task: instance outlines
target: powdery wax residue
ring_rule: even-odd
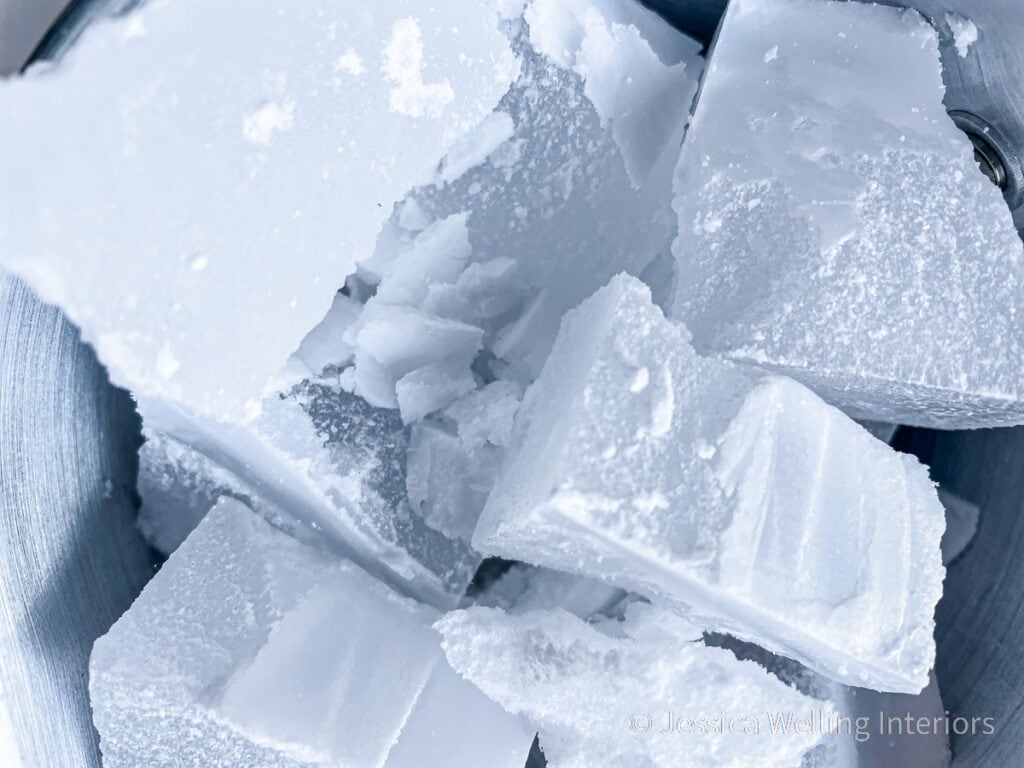
[[[342,72],[355,76],[359,76],[366,72],[366,69],[361,58],[353,49],[349,48],[346,52],[339,57],[335,65],[335,71]]]
[[[979,33],[976,25],[969,19],[959,15],[950,13],[946,15],[945,20],[953,35],[955,46],[958,54],[961,58],[965,58],[968,54],[971,45],[979,40]]]
[[[294,102],[286,102],[282,104],[275,102],[270,102],[254,112],[247,115],[243,118],[243,134],[248,142],[258,145],[268,145],[276,133],[283,133],[291,129],[294,123]]]
[[[414,18],[406,18],[395,22],[390,40],[384,51],[383,72],[388,79],[395,83],[389,94],[389,108],[392,112],[416,118],[426,115],[433,118],[440,118],[445,108],[456,98],[449,80],[429,84],[424,82],[423,75],[424,49],[419,25]]]

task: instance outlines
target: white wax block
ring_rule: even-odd
[[[399,206],[400,210],[399,214],[398,223],[399,227],[409,232],[419,232],[429,227],[433,223],[419,205],[412,198],[406,198]],[[367,266],[367,260],[366,259],[361,266]]]
[[[162,398],[214,418],[241,418],[246,401],[258,401],[266,383],[328,309],[334,294],[359,259],[372,253],[381,224],[410,187],[428,180],[451,145],[490,113],[516,75],[515,59],[494,9],[476,0],[453,0],[434,7],[410,0],[375,0],[342,5],[316,0],[294,3],[147,2],[127,20],[94,24],[58,68],[41,67],[0,86],[0,176],[20,190],[0,212],[0,263],[26,277],[45,299],[59,304],[95,346],[115,382],[150,398]]]
[[[246,425],[230,425],[186,417],[160,403],[140,401],[140,409],[150,430],[160,432],[194,449],[216,466],[238,478],[251,493],[241,498],[258,498],[257,511],[280,511],[271,518],[303,538],[321,542],[402,591],[443,608],[458,602],[482,558],[463,541],[446,535],[431,527],[410,508],[406,492],[406,455],[410,441],[398,411],[376,408],[325,379],[307,381],[286,393],[275,394],[262,402],[262,412]]]
[[[946,517],[946,527],[941,543],[943,563],[948,565],[963,552],[975,537],[979,526],[980,510],[977,505],[964,499],[948,490],[940,487],[938,491],[938,497],[945,509]]]
[[[685,327],[669,322],[651,302],[648,289],[632,277],[620,276],[566,316],[551,356],[521,405],[506,460],[472,539],[477,550],[602,579],[663,601],[693,615],[710,628],[725,631],[797,659],[825,675],[847,683],[897,691],[920,691],[934,660],[933,615],[943,576],[939,547],[945,517],[925,469],[912,457],[895,452],[797,382],[695,355]]]
[[[274,479],[290,476],[287,482],[310,489],[319,502],[314,522],[363,551],[360,564],[394,582],[419,598],[446,608],[459,599],[482,558],[465,541],[442,534],[427,525],[420,515],[411,513],[406,488],[406,460],[409,436],[397,411],[377,408],[326,383],[308,382],[284,399],[271,400],[257,424],[257,434],[285,468]],[[309,515],[310,509],[298,509],[295,516]]]
[[[534,733],[455,674],[445,662],[437,633],[429,626],[438,613],[394,593],[351,564],[302,545],[268,525],[237,501],[224,501],[216,506],[149,584],[135,604],[95,646],[91,663],[91,696],[106,768],[149,766],[298,766],[406,767],[411,751],[446,755],[446,765],[476,767],[483,764],[522,768]],[[451,749],[452,733],[460,733],[459,744]]]
[[[718,36],[677,170],[675,207],[679,216],[679,235],[675,243],[679,280],[672,314],[688,324],[697,350],[753,363],[792,376],[856,418],[943,428],[970,428],[1024,423],[1024,390],[1017,366],[1024,353],[1024,251],[1000,191],[979,172],[970,142],[946,115],[936,32],[916,12],[870,4],[809,0],[739,0],[731,3]]]
[[[376,407],[398,408],[395,376],[371,354],[357,347],[354,365],[344,371],[340,380],[346,390],[355,393]]]
[[[470,314],[462,311],[469,298],[458,285],[471,260],[466,213],[455,213],[428,226],[406,243],[390,228],[385,230],[374,256],[360,264],[361,274],[378,282],[376,293],[370,298],[357,321],[346,335],[356,351],[352,380],[354,392],[379,406],[398,407],[408,424],[446,406],[459,397],[476,389],[477,381],[469,368],[483,343],[484,330],[474,324],[479,305]],[[418,225],[422,212],[411,197],[404,205],[400,221],[411,207]]]
[[[497,609],[476,607],[447,614],[435,624],[444,636],[443,645],[449,663],[462,675],[511,712],[524,714],[538,728],[541,747],[551,768],[654,768],[680,765],[681,754],[692,768],[748,768],[753,765],[777,768],[798,768],[802,755],[822,740],[821,733],[773,735],[769,715],[792,713],[802,717],[814,712],[831,715],[831,707],[798,693],[752,662],[739,661],[728,651],[678,639],[673,633],[674,617],[648,605],[633,604],[617,636],[611,636],[561,609],[538,610],[512,616]],[[725,732],[662,732],[686,719],[691,730],[700,718],[709,730],[711,718],[724,718]]]

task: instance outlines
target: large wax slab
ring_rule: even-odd
[[[675,204],[681,225],[674,248],[679,269],[674,315],[688,324],[698,350],[761,365],[797,378],[830,402],[859,418],[946,428],[984,427],[1024,423],[1024,398],[1019,363],[1024,353],[1024,252],[1001,193],[977,169],[970,143],[946,114],[936,32],[915,12],[867,4],[811,0],[739,0],[731,3],[716,43],[677,171]]]

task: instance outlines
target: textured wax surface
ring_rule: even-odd
[[[99,758],[86,689],[88,657],[93,643],[130,604],[151,573],[150,551],[134,528],[133,500],[139,423],[126,392],[112,388],[94,355],[59,311],[43,304],[20,280],[0,272],[0,544],[0,755],[4,768],[56,766],[99,768]]]
[[[999,190],[978,171],[970,143],[945,113],[936,32],[915,12],[871,5],[805,0],[738,0],[729,6],[675,174],[679,234],[674,246],[679,273],[673,314],[689,326],[697,349],[759,364],[796,378],[857,418],[949,428],[996,426],[1024,422],[1019,360],[1024,356],[1024,251]]]
[[[924,468],[914,458],[898,454],[797,382],[695,355],[684,326],[669,322],[651,302],[649,290],[634,278],[620,276],[566,316],[548,363],[523,400],[507,458],[474,535],[474,544],[484,552],[601,578],[691,611],[708,627],[727,631],[793,657],[835,680],[887,690],[916,692],[925,686],[934,657],[933,616],[943,576],[939,547],[945,516]]]
[[[221,500],[172,556],[130,609],[96,645],[90,668],[90,692],[106,768],[272,766],[283,768],[409,768],[442,764],[458,768],[476,768],[484,762],[497,768],[522,768],[534,733],[455,674],[445,662],[438,634],[429,626],[437,615],[433,609],[398,595],[354,565],[308,547],[273,528],[237,500]]]
[[[739,661],[728,651],[703,645],[677,617],[646,604],[633,604],[622,622],[592,625],[558,608],[509,615],[498,609],[475,607],[448,614],[435,624],[444,636],[443,646],[451,666],[510,711],[522,713],[538,728],[541,745],[551,768],[667,768],[680,765],[680,754],[685,754],[687,768],[749,768],[753,754],[763,768],[799,768],[802,754],[827,739],[820,733],[772,735],[768,713],[832,713],[830,704],[805,697],[750,661]],[[671,714],[694,719],[728,716],[743,720],[737,733],[663,733]],[[756,733],[750,725],[752,719],[759,727]]]

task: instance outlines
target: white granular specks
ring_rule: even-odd
[[[639,393],[646,389],[649,384],[650,378],[649,369],[645,366],[637,370],[629,387],[630,392],[635,393]]]
[[[390,40],[385,48],[383,70],[385,76],[395,84],[389,95],[389,108],[392,112],[416,118],[424,116],[439,118],[445,109],[456,97],[448,79],[438,83],[425,83],[423,75],[424,51],[421,30],[415,19],[407,18],[395,22]]]
[[[243,118],[243,134],[248,142],[258,145],[268,145],[276,133],[286,132],[294,126],[294,102],[281,103],[275,102],[270,102],[254,112],[250,113]]]
[[[358,76],[365,73],[366,69],[361,58],[353,49],[349,48],[346,52],[339,57],[335,65],[336,72],[343,72],[354,76]]]
[[[958,54],[961,58],[965,58],[968,54],[970,48],[979,38],[979,33],[977,27],[970,19],[951,13],[946,15],[945,19],[953,35],[954,44]]]

